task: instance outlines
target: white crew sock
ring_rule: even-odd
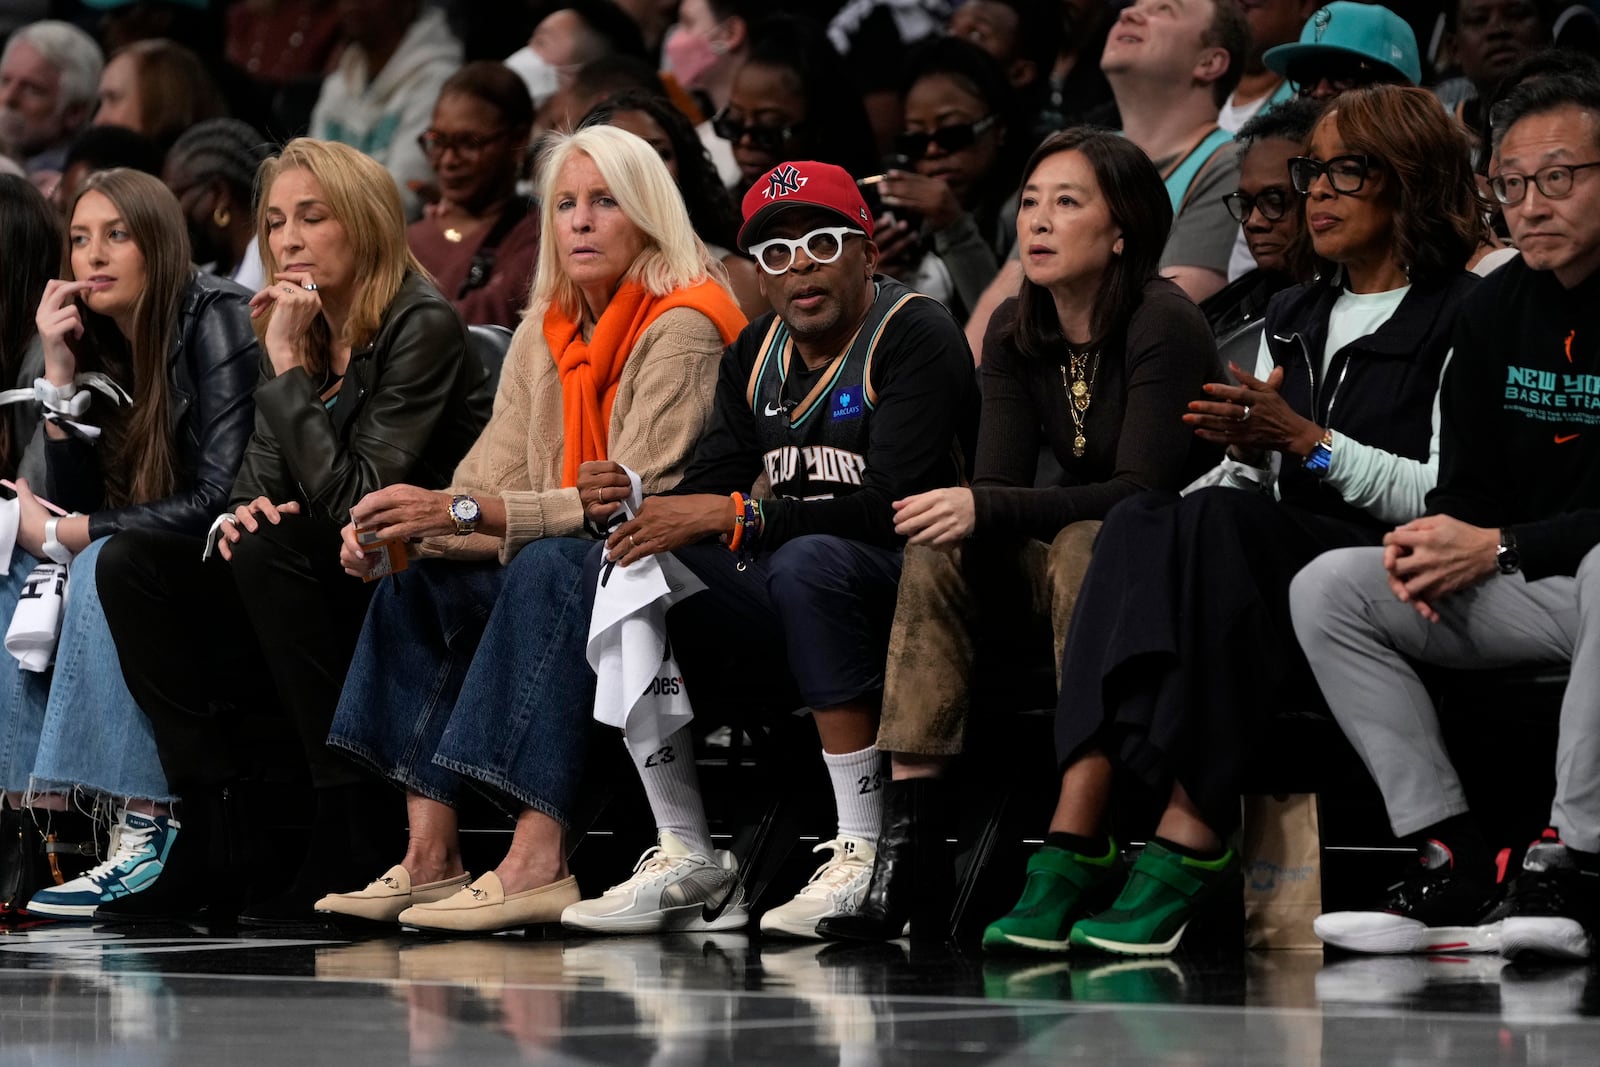
[[[874,745],[855,752],[842,754],[822,753],[830,774],[837,807],[839,835],[853,837],[877,845],[882,817],[882,790],[888,779],[879,752]]]
[[[658,829],[671,832],[693,852],[709,857],[713,856],[713,847],[698,785],[692,738],[686,726],[648,749],[637,745],[630,738],[624,738],[639,774]]]

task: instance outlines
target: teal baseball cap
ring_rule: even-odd
[[[1355,61],[1386,68],[1410,85],[1419,85],[1422,76],[1419,52],[1414,32],[1407,22],[1388,8],[1375,4],[1335,0],[1314,13],[1306,22],[1297,43],[1277,46],[1267,51],[1262,58],[1268,69],[1287,76],[1291,68],[1302,69],[1307,65],[1346,65]]]

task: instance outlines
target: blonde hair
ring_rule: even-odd
[[[123,506],[155,500],[173,493],[176,479],[169,398],[168,363],[184,300],[194,274],[185,220],[175,195],[158,179],[134,169],[120,168],[93,173],[78,192],[68,213],[69,225],[79,203],[90,192],[99,192],[112,202],[144,260],[145,284],[134,305],[131,338],[125,340],[107,317],[83,309],[90,358],[116,378],[131,377],[132,410],[121,410],[104,421],[104,444],[111,460],[103,465],[106,505]],[[64,256],[63,276],[73,280],[70,241]]]
[[[430,277],[409,249],[406,238],[406,223],[398,190],[390,174],[373,159],[344,144],[302,137],[290,141],[277,157],[263,161],[257,174],[256,219],[258,242],[266,279],[272,282],[280,268],[270,245],[267,215],[270,190],[277,178],[291,170],[305,170],[317,183],[331,215],[340,223],[359,271],[341,341],[354,350],[370,342],[409,271]],[[304,356],[305,370],[321,375],[329,366],[334,342],[324,318],[315,321]],[[271,309],[254,321],[256,332],[263,341],[271,318]]]
[[[728,289],[726,272],[694,232],[682,196],[654,148],[636,136],[611,126],[590,126],[571,133],[549,135],[539,157],[542,242],[527,314],[541,318],[552,304],[575,321],[585,309],[581,294],[564,269],[555,233],[555,196],[562,169],[576,155],[591,158],[624,216],[647,237],[645,247],[620,280],[637,282],[656,297],[710,279]]]

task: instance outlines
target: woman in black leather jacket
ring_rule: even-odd
[[[112,170],[95,175],[77,196],[71,212],[65,279],[48,282],[36,313],[43,369],[26,404],[44,417],[45,496],[75,514],[53,517],[25,480],[19,481],[16,541],[0,601],[0,612],[15,619],[15,654],[0,661],[0,729],[9,735],[1,784],[15,795],[31,786],[46,792],[35,808],[65,808],[57,792],[82,784],[104,796],[167,799],[150,732],[123,683],[95,588],[95,560],[107,537],[124,530],[156,529],[198,534],[226,495],[248,439],[258,344],[250,329],[247,291],[221,279],[194,272],[178,201],[157,179],[133,170]],[[55,642],[53,626],[28,639],[28,618],[52,599],[58,576],[73,563],[71,598],[55,659],[62,670],[44,674]],[[51,816],[58,839],[92,839],[82,820],[63,812]],[[46,897],[39,910],[71,905]],[[134,804],[145,816],[158,805]],[[20,598],[30,610],[14,612]]]
[[[487,419],[478,387],[486,372],[468,353],[463,322],[407,251],[399,193],[382,167],[344,145],[299,138],[261,168],[257,220],[267,285],[250,300],[263,348],[254,429],[225,511],[205,537],[151,531],[112,544],[99,569],[103,600],[131,690],[151,721],[171,790],[184,798],[182,831],[163,860],[164,875],[140,880],[142,891],[98,911],[121,916],[186,912],[206,903],[249,905],[241,920],[267,924],[305,919],[318,896],[365,873],[398,844],[381,831],[399,828],[399,797],[327,749],[325,739],[368,600],[368,587],[344,577],[338,560],[341,528],[353,503],[396,481],[441,488]],[[243,885],[227,875],[206,878],[208,824],[223,786],[249,767],[235,763],[231,713],[214,713],[216,704],[285,714],[294,730],[317,797],[310,851],[286,890],[287,863],[270,864]]]

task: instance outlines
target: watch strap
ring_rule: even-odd
[[[58,539],[58,529],[62,516],[52,516],[45,521],[45,539],[42,547],[45,555],[55,563],[66,565],[72,561],[74,554]]]

